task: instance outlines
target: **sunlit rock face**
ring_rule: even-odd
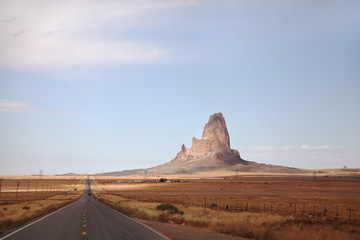
[[[198,139],[194,137],[192,139],[192,147],[188,149],[184,144],[181,146],[181,150],[172,161],[156,167],[156,171],[161,169],[162,172],[173,173],[192,173],[198,171],[204,171],[215,170],[219,168],[226,168],[226,167],[238,164],[245,164],[248,162],[241,159],[238,151],[230,149],[230,139],[225,120],[222,113],[216,113],[211,115],[208,122],[204,128],[202,138]]]
[[[222,113],[216,113],[211,115],[208,122],[204,128],[202,139],[199,140],[193,137],[192,142],[192,146],[191,151],[196,152],[200,152],[204,153],[213,151],[222,148],[230,149],[230,141],[229,136],[224,117],[223,117]]]

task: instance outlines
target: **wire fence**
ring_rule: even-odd
[[[199,199],[191,202],[189,201],[182,205],[186,207],[194,206],[197,207],[203,207],[204,210],[209,209],[233,212],[239,212],[260,213],[273,214],[285,216],[293,216],[296,218],[321,219],[323,220],[360,221],[360,211],[355,207],[330,205],[330,206],[320,204],[300,203],[291,203],[287,204],[281,203],[266,203],[243,201],[232,201],[208,199],[205,196],[203,199]]]
[[[35,200],[42,199],[65,193],[75,189],[76,185],[79,181],[78,179],[34,179],[30,180],[24,179],[0,179],[0,204],[4,204]]]

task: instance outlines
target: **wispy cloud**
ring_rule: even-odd
[[[306,144],[298,146],[262,146],[242,147],[238,149],[244,159],[271,164],[289,166],[301,168],[337,168],[345,166],[358,168],[360,165],[360,147],[337,146],[321,145],[311,145]]]
[[[20,32],[13,33],[12,36],[15,37],[20,37],[25,34],[25,31],[18,31]]]
[[[126,38],[126,31],[131,31],[140,26],[150,24],[146,16],[160,13],[169,9],[195,6],[199,3],[194,0],[174,0],[116,1],[112,0],[102,1],[69,1],[39,0],[37,5],[24,0],[0,1],[0,15],[5,17],[0,24],[0,67],[8,67],[13,68],[85,66],[113,64],[133,62],[150,62],[160,60],[167,52],[155,43],[143,41],[145,39]]]
[[[0,112],[14,112],[33,113],[41,113],[60,114],[71,114],[70,112],[60,111],[44,110],[36,108],[35,106],[30,103],[26,102],[22,102],[8,99],[0,99]]]
[[[11,18],[4,19],[3,22],[6,23],[10,23],[16,20],[18,18],[16,17],[9,17]]]
[[[311,145],[303,144],[305,145],[297,146],[292,146],[288,145],[282,146],[274,146],[270,145],[266,146],[257,146],[245,147],[241,147],[242,150],[262,151],[272,151],[291,150],[320,150],[329,149],[333,148],[328,145]],[[336,148],[340,148],[342,147],[338,147]]]
[[[180,147],[178,146],[155,146],[152,148],[161,149],[180,149]]]

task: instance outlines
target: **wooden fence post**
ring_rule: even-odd
[[[305,204],[303,204],[303,216],[305,212]]]
[[[278,216],[280,211],[279,205],[278,203]]]
[[[313,216],[315,219],[315,204],[313,207]]]
[[[351,221],[351,212],[354,210],[350,208],[348,209],[349,213],[349,219],[347,220]]]
[[[206,212],[206,197],[205,195],[204,202],[204,212]]]

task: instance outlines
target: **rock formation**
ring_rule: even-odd
[[[223,117],[222,113],[216,113],[211,115],[208,122],[205,126],[203,132],[202,139],[192,138],[192,147],[188,150],[183,143],[181,150],[177,155],[171,162],[192,162],[197,161],[204,158],[209,158],[207,162],[208,166],[213,166],[214,164],[219,165],[225,164],[226,165],[231,165],[241,163],[246,163],[246,161],[242,160],[238,151],[230,149],[230,140],[224,117]]]
[[[223,117],[222,113],[216,113],[211,115],[208,122],[204,128],[202,139],[192,138],[192,146],[190,149],[186,148],[184,144],[181,146],[181,150],[174,159],[167,163],[153,168],[148,169],[150,174],[155,173],[159,171],[165,173],[192,173],[198,171],[212,171],[221,168],[226,168],[238,164],[247,164],[247,161],[241,159],[238,151],[230,149],[230,140],[224,117]]]
[[[164,164],[154,167],[146,169],[139,169],[99,174],[97,175],[128,176],[139,176],[145,173],[149,176],[155,176],[165,174],[190,174],[198,172],[209,172],[222,169],[233,171],[246,172],[263,172],[300,173],[305,171],[299,169],[263,164],[243,160],[240,156],[239,152],[230,148],[230,140],[224,117],[223,117],[222,113],[216,113],[211,115],[208,122],[204,128],[202,139],[192,138],[192,146],[188,150],[183,143],[180,151],[173,160]]]

